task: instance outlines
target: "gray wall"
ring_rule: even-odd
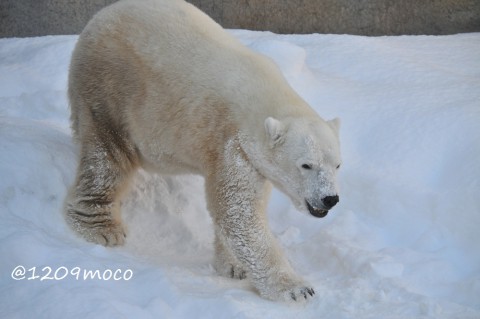
[[[105,6],[116,0],[0,0],[0,37],[24,37],[57,34],[79,34],[93,14]]]
[[[226,28],[238,28],[256,30],[268,30],[279,33],[341,33],[364,35],[436,34],[447,34],[480,31],[480,0],[275,0],[189,0]],[[78,34],[95,12],[116,0],[0,0],[0,37],[17,37],[38,36],[50,34]]]

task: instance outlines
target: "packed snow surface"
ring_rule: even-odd
[[[213,238],[212,223],[206,208],[202,178],[195,176],[165,177],[139,172],[132,190],[123,203],[123,215],[128,229],[127,246],[113,249],[90,244],[77,237],[66,225],[62,216],[62,205],[67,189],[74,179],[78,150],[72,142],[66,93],[69,58],[78,36],[0,39],[0,318],[330,318],[334,319],[349,318],[480,318],[480,33],[443,36],[364,37],[341,35],[276,35],[271,33],[233,30],[232,34],[248,46],[272,58],[294,88],[325,120],[340,116],[343,160],[340,176],[340,203],[323,219],[317,219],[295,210],[287,198],[277,191],[273,192],[268,211],[270,226],[297,271],[315,286],[316,298],[305,304],[282,304],[261,299],[248,282],[219,277],[212,268]]]

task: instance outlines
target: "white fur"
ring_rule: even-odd
[[[261,295],[271,300],[301,300],[311,296],[313,290],[295,274],[269,231],[265,211],[272,182],[287,194],[299,209],[307,211],[306,201],[317,208],[322,206],[322,197],[337,195],[336,169],[340,162],[338,134],[339,121],[325,122],[289,86],[274,63],[242,45],[208,17],[191,5],[181,0],[128,0],[115,3],[98,13],[84,30],[73,53],[69,81],[69,94],[72,110],[72,125],[77,140],[81,146],[81,158],[75,183],[66,202],[66,217],[74,229],[88,240],[106,245],[123,244],[124,230],[118,214],[119,201],[133,173],[139,166],[165,174],[196,173],[205,176],[208,207],[215,224],[216,250],[215,267],[221,274],[238,278],[248,276]],[[305,164],[309,165],[308,171],[301,166]]]

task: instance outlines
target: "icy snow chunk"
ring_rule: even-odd
[[[403,264],[395,262],[389,261],[381,261],[377,262],[371,262],[370,265],[373,271],[379,275],[383,277],[399,277],[403,274],[404,268]]]

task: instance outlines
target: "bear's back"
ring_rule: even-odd
[[[95,15],[85,28],[84,33],[108,34],[121,36],[123,41],[131,42],[131,45],[139,48],[162,49],[168,44],[169,48],[175,48],[186,50],[199,47],[196,43],[203,43],[207,42],[211,45],[217,45],[223,48],[229,48],[245,52],[245,48],[239,41],[229,34],[219,25],[208,16],[194,6],[182,0],[122,0],[103,9]]]
[[[182,0],[126,0],[115,3],[96,14],[81,34],[72,58],[69,88],[72,105],[72,128],[77,129],[77,118],[82,117],[81,122],[94,121],[112,124],[118,128],[126,127],[137,128],[132,122],[142,123],[142,133],[155,130],[175,114],[182,114],[181,119],[187,123],[196,121],[199,113],[209,118],[228,118],[234,121],[239,129],[258,130],[259,134],[263,134],[263,120],[269,116],[280,118],[314,113],[290,87],[277,67],[271,60],[247,48],[201,11]],[[95,113],[81,111],[85,107],[90,108],[99,106],[94,119],[89,115]]]

